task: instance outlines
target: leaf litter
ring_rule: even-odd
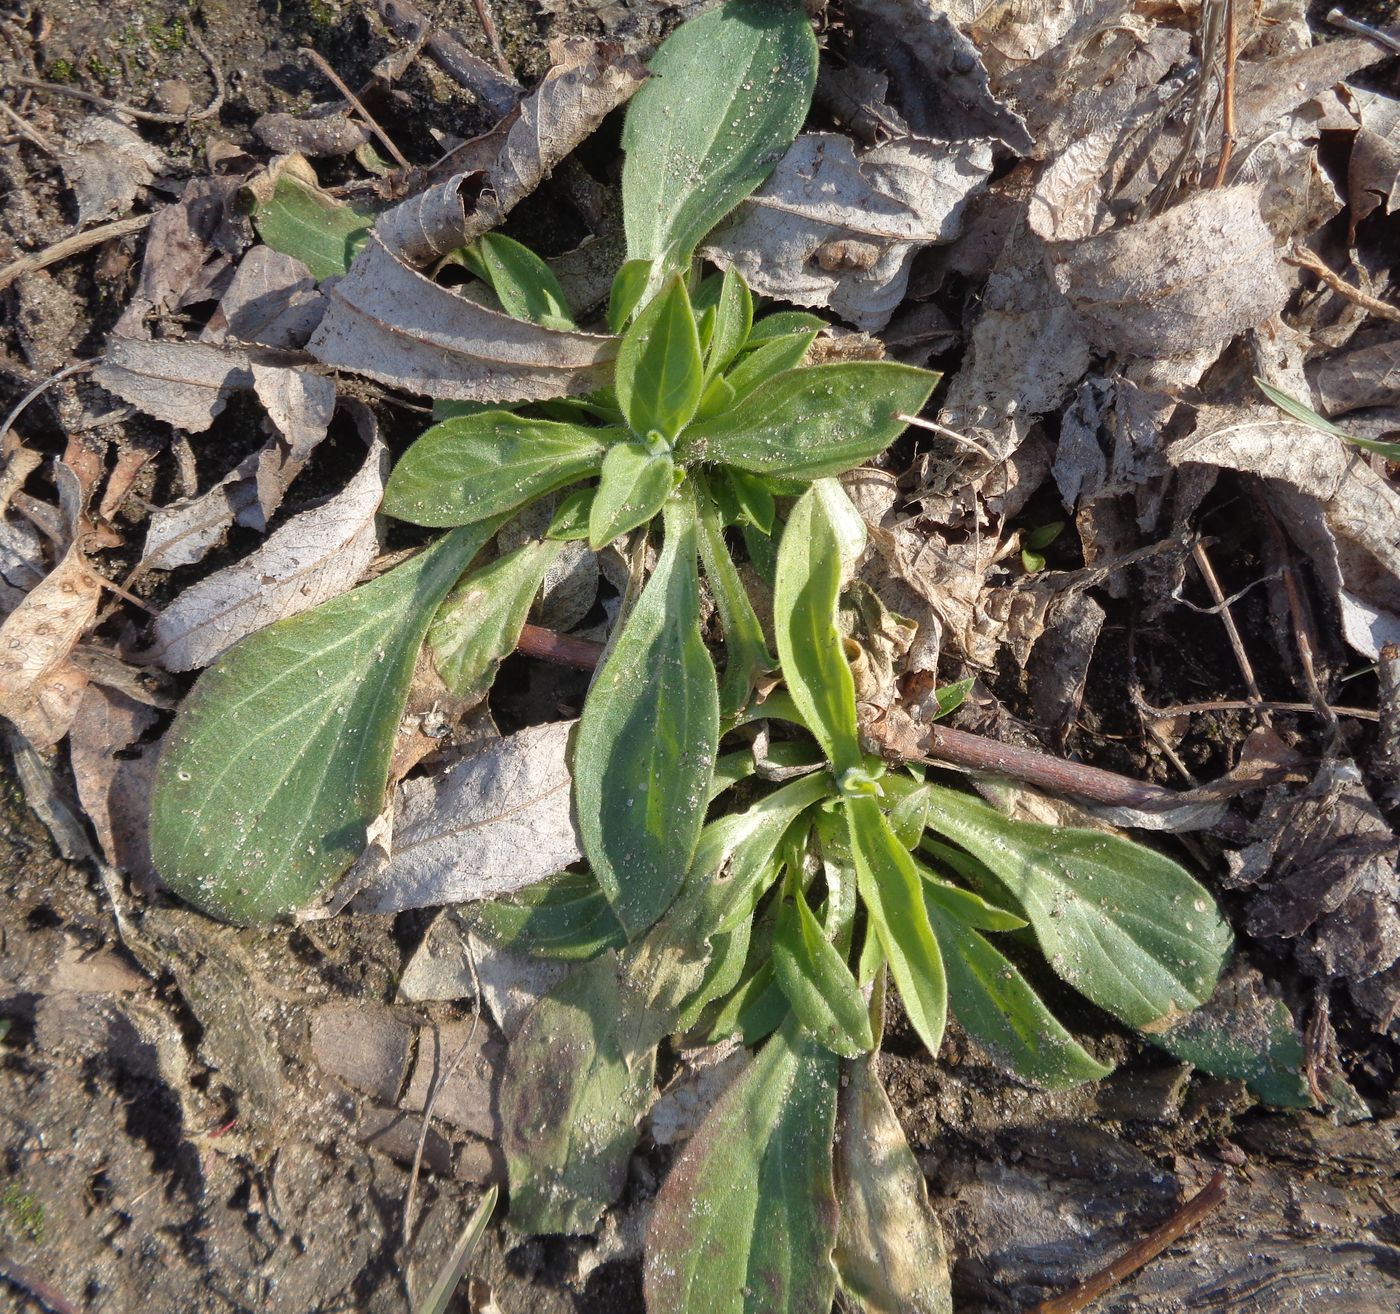
[[[916,312],[943,327],[902,349],[950,369],[935,430],[882,460],[863,579],[910,628],[879,674],[880,700],[928,710],[934,682],[978,681],[954,720],[1092,758],[1095,733],[1153,745],[1127,757],[1135,773],[1228,768],[1242,738],[1232,709],[1171,716],[1146,703],[1241,703],[1232,654],[1174,675],[1139,650],[1183,624],[1200,645],[1221,611],[1195,604],[1181,536],[1222,536],[1252,657],[1284,649],[1265,680],[1289,738],[1312,764],[1306,781],[1277,784],[1247,807],[1247,840],[1225,855],[1249,935],[1277,979],[1232,986],[1230,1027],[1269,1020],[1275,1097],[1307,1066],[1273,1004],[1296,963],[1314,993],[1288,997],[1301,1016],[1328,990],[1381,1034],[1400,1026],[1400,926],[1393,813],[1357,734],[1339,739],[1327,704],[1369,702],[1340,676],[1400,643],[1400,509],[1387,463],[1282,415],[1248,385],[1259,358],[1275,351],[1296,396],[1363,438],[1400,426],[1395,325],[1343,289],[1395,304],[1384,226],[1397,205],[1396,99],[1371,70],[1386,52],[1368,40],[1316,41],[1295,3],[1238,16],[1233,143],[1222,159],[1219,50],[1207,76],[1194,8],[1147,11],[1112,0],[1059,9],[852,0],[830,39],[813,127],[705,248],[763,292],[874,333]],[[236,392],[263,409],[268,440],[202,492],[101,527],[143,545],[145,571],[200,567],[199,579],[164,594],[155,620],[102,599],[110,559],[85,544],[78,479],[59,470],[60,512],[41,474],[3,508],[0,711],[41,751],[67,740],[78,800],[109,863],[140,881],[150,874],[141,821],[158,713],[90,680],[74,651],[96,631],[172,671],[196,671],[240,638],[352,588],[373,566],[386,457],[379,442],[336,492],[277,520],[290,486],[364,379],[406,393],[491,403],[585,393],[609,378],[614,341],[604,332],[541,329],[459,294],[425,267],[506,218],[641,81],[639,49],[573,47],[493,130],[450,149],[405,200],[383,189],[371,213],[326,194],[304,160],[191,181],[152,221],[139,280],[91,378],[171,437],[154,462],[168,471],[182,441],[210,462]],[[351,907],[379,914],[498,897],[562,870],[579,858],[558,711],[461,758],[448,752],[399,784],[388,860]],[[482,995],[506,1036],[562,971],[516,985],[509,958],[442,912],[407,961],[401,993],[418,1004]],[[162,151],[114,119],[88,118],[66,135],[63,165],[81,226],[157,203]],[[1287,535],[1284,566],[1318,614],[1276,626],[1253,601],[1266,591],[1247,530],[1219,528],[1233,497],[1257,498]],[[446,1028],[407,1039],[391,1081],[337,1073],[366,1098],[366,1128],[395,1106],[422,1110],[430,1068],[462,1039]],[[914,1242],[928,1260],[940,1247],[916,1165],[905,1165],[914,1196],[894,1202],[864,1190],[872,1239],[857,1240],[844,1213],[835,1247]],[[598,605],[598,558],[578,546],[555,565],[540,617],[565,632]],[[245,183],[274,199],[256,223],[269,244],[277,211],[330,215],[337,235],[296,255],[259,243],[234,199]],[[334,154],[364,130],[338,108],[329,118],[263,122],[259,135],[275,150]],[[485,1042],[442,1113],[459,1130],[497,1141],[486,1083],[500,1055]],[[861,1269],[865,1307],[941,1308],[894,1249],[879,1272]],[[766,1062],[804,1093],[791,1117],[828,1117],[823,1080],[774,1050]],[[843,1124],[889,1120],[871,1070],[839,1095]],[[1028,570],[1017,549],[1027,531],[1069,515],[1045,573]],[[660,1200],[659,1228],[695,1222],[678,1184],[700,1170],[686,1157]],[[282,1088],[265,1054],[241,1058],[253,1099]],[[750,1138],[750,1076],[725,1097],[728,1125]],[[1324,283],[1284,257],[1296,242],[1340,274]],[[234,562],[220,547],[235,524],[267,538]],[[658,1141],[683,1139],[685,1122],[662,1103],[652,1115]],[[1127,717],[1099,681],[1112,664],[1131,693]],[[1319,156],[1324,130],[1348,145],[1344,168]],[[321,1024],[311,1038],[329,1062],[346,1042]],[[1145,627],[1134,659],[1112,637],[1124,625]],[[453,1171],[474,1160],[458,1139],[437,1160]],[[112,479],[136,430],[119,420]],[[188,337],[170,317],[213,306]],[[854,1191],[861,1157],[837,1163]],[[670,1290],[675,1274],[647,1273],[654,1291]],[[1216,717],[1218,746],[1196,721]],[[18,432],[45,437],[32,413]]]

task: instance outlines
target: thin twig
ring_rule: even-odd
[[[1223,183],[1235,143],[1235,82],[1237,51],[1235,0],[1225,0],[1224,31],[1224,63],[1222,101],[1222,137],[1221,152],[1212,186],[1219,188]]]
[[[38,252],[18,258],[0,270],[0,290],[19,277],[34,272],[97,245],[141,231],[151,223],[154,213],[134,216],[75,233]]]
[[[1327,21],[1334,26],[1371,40],[1395,53],[1400,55],[1400,39],[1381,29],[1348,16],[1338,8],[1332,8],[1326,16]]]
[[[1263,701],[1250,660],[1228,604],[1205,550],[1204,545],[1198,542],[1193,549],[1193,557],[1212,597],[1224,626],[1252,703],[1258,705]]]
[[[214,87],[214,94],[206,107],[194,113],[182,114],[143,110],[103,96],[65,85],[19,76],[10,76],[9,81],[15,85],[75,99],[141,121],[170,125],[182,125],[202,121],[218,114],[223,105],[225,97],[225,86],[222,72],[212,52],[192,26],[185,28],[190,42],[204,59],[209,68]]]
[[[378,123],[356,95],[319,53],[308,47],[302,47],[299,53],[308,57],[356,111],[402,169],[410,172],[413,168],[386,132]]]
[[[1319,258],[1305,248],[1296,245],[1282,257],[1287,262],[1307,269],[1314,274],[1326,285],[1347,299],[1362,307],[1378,317],[1394,322],[1400,322],[1400,309],[1380,300],[1353,286],[1335,272]]]
[[[16,443],[10,443],[9,438],[14,423],[27,407],[45,391],[54,384],[91,369],[95,362],[88,361],[74,363],[49,376],[34,387],[19,400],[0,424],[0,455],[9,456]]]
[[[1090,1276],[1069,1292],[1038,1304],[1031,1314],[1076,1314],[1154,1259],[1224,1202],[1228,1192],[1229,1173],[1222,1169],[1212,1177],[1206,1186],[1164,1223],[1132,1247],[1117,1260]]]
[[[474,0],[476,10],[491,49],[497,66],[507,78],[514,79],[514,73],[507,59],[500,41],[488,0]]]
[[[895,418],[902,422],[940,434],[972,449],[993,464],[997,464],[997,458],[985,447],[970,437],[930,420],[896,411]]]
[[[52,1286],[28,1267],[0,1257],[0,1278],[7,1280],[55,1314],[79,1314],[78,1308]]]
[[[1141,709],[1152,715],[1166,718],[1183,715],[1201,714],[1225,711],[1260,711],[1264,710],[1291,713],[1320,715],[1329,720],[1342,716],[1376,722],[1380,721],[1380,714],[1374,710],[1347,706],[1328,706],[1321,708],[1309,703],[1268,700],[1211,700],[1201,702],[1169,705],[1161,707],[1142,702]]]
[[[52,144],[36,129],[4,102],[0,100],[0,109],[16,126],[22,136],[51,156],[55,155],[56,151]]]
[[[520,653],[556,664],[569,666],[582,670],[593,670],[600,659],[605,645],[593,641],[560,634],[554,631],[527,623],[523,628],[516,646]]]

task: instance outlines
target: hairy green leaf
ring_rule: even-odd
[[[813,331],[775,337],[766,341],[755,350],[746,353],[724,378],[734,392],[733,406],[766,381],[799,366],[818,335]]]
[[[284,170],[278,178],[271,197],[254,210],[253,220],[261,239],[271,248],[302,261],[317,281],[345,273],[365,241],[374,221],[373,212],[337,200],[310,183]]]
[[[780,311],[770,313],[755,321],[746,344],[746,349],[754,349],[773,338],[797,333],[820,332],[830,327],[824,319],[810,312],[798,311]]]
[[[705,380],[709,381],[726,369],[744,345],[751,329],[753,306],[752,297],[744,280],[737,270],[731,268],[724,271],[715,308],[715,321],[713,331],[705,352]]]
[[[688,495],[670,499],[664,510],[665,542],[655,569],[596,678],[581,717],[575,755],[575,798],[581,836],[593,870],[624,926],[632,936],[650,925],[670,905],[686,874],[699,839],[718,743],[719,717],[715,670],[700,634],[695,508]]]
[[[900,414],[918,415],[939,378],[929,371],[889,362],[845,362],[789,370],[766,380],[722,414],[696,423],[685,434],[679,454],[683,459],[730,465],[760,473],[788,475],[808,479],[839,474],[881,453],[907,426]]]
[[[624,262],[613,281],[607,315],[608,326],[614,334],[621,333],[640,304],[645,293],[651,276],[652,262],[648,259],[634,259]]]
[[[892,833],[874,797],[850,797],[844,801],[850,845],[857,872],[859,889],[912,1025],[931,1055],[937,1056],[946,1023],[947,984],[943,962],[923,897],[922,883],[909,855]]]
[[[427,430],[400,459],[386,487],[383,511],[399,519],[433,528],[470,524],[517,509],[537,497],[571,483],[601,467],[608,444],[623,436],[617,430],[593,429],[567,423],[527,419],[500,409],[444,421]]]
[[[863,534],[861,523],[840,485],[828,479],[815,483],[798,501],[788,519],[779,548],[774,607],[774,625],[781,666],[792,699],[839,777],[863,762],[857,729],[854,682],[837,623],[839,594],[847,572],[859,554],[855,541],[857,531]]]
[[[830,1259],[838,1225],[831,1152],[837,1090],[838,1058],[788,1025],[771,1040],[719,1100],[672,1167],[654,1204],[645,1246],[644,1283],[647,1308],[674,1314],[804,1314],[830,1309],[836,1280]]]
[[[506,311],[517,318],[527,319],[548,328],[575,331],[578,327],[573,318],[564,292],[553,272],[541,258],[522,244],[495,232],[488,232],[477,239],[468,250],[473,259],[473,271],[488,282]]]
[[[779,905],[773,943],[774,974],[805,1030],[829,1049],[852,1059],[870,1050],[874,1045],[866,1003],[841,953],[825,937],[800,888],[794,885],[790,897]]]
[[[1025,1080],[1048,1090],[1059,1090],[1104,1076],[1112,1069],[1096,1061],[1057,1020],[1016,966],[975,930],[935,911],[931,921],[942,952],[952,1010],[959,1023],[995,1060]]]
[[[683,278],[679,274],[672,277],[653,300],[640,313],[624,335],[615,366],[614,386],[619,404],[632,432],[643,439],[655,431],[670,441],[690,422],[699,404],[703,387],[703,365],[697,327]]]
[[[1175,862],[1149,848],[1107,833],[1011,820],[979,800],[951,789],[934,787],[930,826],[968,851],[988,868],[1026,916],[1051,967],[1077,990],[1131,1026],[1158,1031],[1209,998],[1231,946],[1230,930],[1210,894]]]
[[[662,45],[649,65],[653,76],[629,102],[623,132],[623,198],[628,257],[661,260],[665,268],[681,269],[710,228],[765,179],[801,130],[816,82],[818,50],[801,0],[732,0],[680,26]]]
[[[565,872],[515,893],[508,899],[484,901],[469,906],[467,914],[483,935],[493,943],[516,952],[557,960],[587,960],[610,948],[622,949],[627,938],[595,879],[588,873]]]
[[[601,467],[600,480],[591,500],[588,537],[591,546],[597,551],[617,537],[649,521],[659,513],[676,485],[676,468],[670,452],[664,449],[654,450],[645,443],[625,441],[617,443],[609,449]]]
[[[197,682],[168,733],[157,769],[151,820],[151,855],[162,878],[173,891],[208,914],[241,924],[260,923],[302,906],[350,866],[364,848],[367,828],[382,808],[392,749],[421,643],[443,597],[499,524],[494,521],[454,532],[381,577],[302,614],[273,624],[233,646]]]
[[[978,894],[948,883],[916,861],[914,866],[924,880],[923,890],[931,921],[936,921],[940,915],[950,916],[966,926],[974,929],[1001,932],[1021,929],[1028,924],[1024,919],[989,902]]]
[[[461,579],[447,596],[429,628],[428,644],[435,666],[446,688],[456,697],[465,699],[487,692],[502,659],[514,650],[536,593],[562,545],[556,542],[537,542],[524,545]]]

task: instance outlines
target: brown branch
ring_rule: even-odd
[[[1042,1302],[1033,1309],[1032,1314],[1076,1314],[1154,1259],[1225,1201],[1228,1188],[1228,1173],[1222,1169],[1214,1175],[1204,1188],[1163,1224],[1133,1246],[1117,1260],[1090,1276],[1070,1291],[1058,1297]]]
[[[1310,251],[1296,245],[1282,257],[1287,262],[1306,269],[1316,275],[1326,286],[1380,318],[1400,323],[1400,309],[1376,298],[1350,284]]]
[[[0,1279],[7,1280],[55,1314],[79,1314],[77,1307],[47,1282],[41,1278],[28,1267],[0,1257]]]
[[[37,252],[19,258],[0,269],[0,290],[19,277],[34,272],[107,241],[123,237],[142,230],[151,223],[154,213],[133,216],[75,233]]]
[[[556,664],[569,666],[582,670],[593,670],[601,659],[603,644],[567,635],[527,623],[523,628],[516,646],[518,652]]]
[[[1224,25],[1225,29],[1224,64],[1222,99],[1222,139],[1221,152],[1212,186],[1219,188],[1223,183],[1235,143],[1235,83],[1237,51],[1235,0],[1225,0]]]

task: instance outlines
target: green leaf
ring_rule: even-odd
[[[676,485],[676,468],[669,450],[654,450],[645,443],[625,441],[617,443],[609,449],[601,467],[601,478],[592,498],[589,519],[589,542],[596,551],[617,537],[649,521],[659,512]]]
[[[1256,376],[1254,382],[1277,407],[1293,418],[1323,433],[1336,437],[1365,450],[1379,454],[1388,460],[1400,461],[1400,444],[1368,439],[1353,435],[1322,416],[1312,408],[1275,388]]]
[[[683,278],[675,274],[632,323],[623,338],[616,361],[614,385],[620,407],[633,433],[644,439],[654,431],[671,441],[690,422],[699,404],[703,386],[703,367],[697,327]]]
[[[870,797],[850,797],[844,801],[851,849],[861,894],[911,1023],[932,1056],[937,1056],[946,1023],[947,985],[942,957],[929,920],[921,882],[911,858],[890,829],[875,799]]]
[[[450,1256],[442,1268],[436,1281],[421,1305],[417,1306],[414,1314],[444,1314],[489,1223],[497,1203],[499,1188],[493,1184],[486,1191],[470,1216]]]
[[[939,1221],[929,1204],[924,1175],[908,1144],[894,1110],[880,1082],[872,1057],[866,1056],[848,1066],[839,1096],[834,1163],[840,1221],[833,1259],[840,1282],[853,1310],[866,1314],[952,1314],[948,1253]]]
[[[705,1043],[714,1044],[736,1036],[747,1046],[755,1046],[772,1034],[792,1012],[786,996],[776,980],[771,957],[761,959],[756,966],[752,951],[746,967],[746,975],[739,986],[706,1021]],[[771,944],[771,940],[765,940],[765,950]]]
[[[993,1059],[1025,1080],[1048,1090],[1060,1090],[1107,1075],[1111,1069],[1095,1060],[1056,1019],[1015,965],[981,935],[953,917],[933,915],[932,925],[942,953],[953,1014],[965,1031],[984,1048]]]
[[[829,324],[819,316],[806,311],[780,311],[770,313],[755,321],[746,344],[746,349],[757,348],[773,338],[795,334],[818,333],[829,328]]]
[[[670,1021],[650,1007],[642,993],[633,988],[616,954],[608,952],[578,967],[530,1010],[510,1046],[499,1098],[503,1147],[510,1179],[510,1219],[522,1232],[575,1234],[591,1232],[603,1209],[622,1193],[639,1120],[652,1102],[656,1048]]]
[[[734,394],[732,405],[752,393],[754,389],[771,378],[798,367],[805,357],[817,335],[814,331],[780,336],[767,340],[756,350],[746,353],[725,377]]]
[[[670,904],[685,877],[698,842],[718,744],[718,698],[715,670],[700,634],[695,510],[692,498],[681,495],[664,507],[665,543],[655,569],[596,678],[582,713],[575,754],[575,801],[585,852],[620,921],[632,936],[650,925]]]
[[[446,535],[430,548],[379,578],[299,615],[277,622],[234,645],[195,684],[167,735],[156,772],[151,823],[152,859],[169,889],[206,913],[241,925],[266,921],[304,905],[351,865],[364,849],[368,827],[381,810],[393,746],[421,643],[439,603],[500,522],[490,522]]]
[[[837,1228],[837,1206],[832,1177],[831,1139],[834,1127],[839,1059],[788,1026],[772,1039],[726,1091],[675,1161],[654,1203],[645,1246],[644,1289],[647,1308],[674,1314],[806,1314],[830,1309],[836,1277],[830,1261]]]
[[[302,261],[317,281],[345,273],[363,245],[374,222],[374,213],[336,200],[312,184],[284,170],[279,176],[270,199],[255,208],[253,220],[261,240],[274,249]]]
[[[715,309],[715,325],[705,353],[705,380],[711,380],[727,367],[744,345],[751,329],[753,308],[752,297],[744,280],[736,269],[730,268],[724,272]]]
[[[776,516],[776,506],[773,493],[761,478],[736,469],[730,469],[723,472],[725,481],[732,493],[740,512],[740,520],[767,534],[771,534]]]
[[[903,794],[889,811],[888,817],[890,826],[900,843],[907,849],[912,850],[918,843],[926,827],[929,804],[928,788],[921,784]]]
[[[854,682],[837,622],[839,594],[846,575],[859,553],[855,540],[864,528],[840,485],[828,480],[817,482],[799,499],[788,519],[779,548],[774,607],[774,625],[781,666],[792,699],[838,776],[863,764],[857,727]]]
[[[989,902],[977,894],[946,882],[916,861],[914,865],[924,882],[923,893],[931,923],[936,924],[941,917],[950,917],[972,929],[1002,932],[1022,929],[1028,924],[1024,919]]]
[[[628,257],[661,260],[667,269],[681,269],[711,227],[763,181],[794,140],[805,119],[816,81],[818,49],[801,0],[734,0],[681,25],[662,45],[649,65],[653,76],[635,95],[628,106],[622,137],[625,158],[622,188]]]
[[[513,511],[536,498],[599,470],[609,443],[622,436],[618,431],[524,418],[500,409],[442,422],[427,430],[401,458],[388,481],[383,506],[385,513],[412,523],[434,527],[468,524]]]
[[[742,978],[746,964],[753,925],[752,920],[746,919],[729,931],[713,935],[710,939],[711,953],[699,985],[685,1003],[675,1028],[678,1033],[687,1032],[698,1024],[705,1009],[716,999],[722,998],[734,990]]]
[[[938,720],[950,714],[963,704],[977,677],[970,677],[949,685],[937,687],[934,691],[936,707],[933,719]]]
[[[478,237],[470,249],[479,262],[480,270],[507,312],[517,318],[530,320],[547,328],[576,331],[578,327],[573,318],[564,292],[553,272],[541,258],[521,244],[499,233],[491,232]]]
[[[725,638],[726,667],[720,691],[721,716],[726,722],[735,718],[747,704],[759,678],[774,666],[761,626],[725,543],[721,512],[707,491],[698,494],[699,520],[699,546],[703,565],[722,621]]]
[[[633,259],[624,263],[615,277],[612,285],[607,316],[609,328],[614,334],[621,333],[639,305],[645,293],[651,276],[652,262],[648,259]]]
[[[578,489],[566,495],[557,507],[546,532],[547,539],[563,542],[586,539],[589,533],[589,524],[596,487],[588,487]]]
[[[696,413],[696,419],[702,420],[721,413],[734,403],[735,397],[734,389],[723,376],[715,376],[706,386]]]
[[[809,479],[837,475],[881,453],[907,426],[898,414],[918,415],[938,380],[936,373],[889,362],[846,362],[795,369],[771,377],[722,414],[696,424],[687,431],[679,455],[686,460],[700,460],[770,474],[784,474]]]
[[[562,545],[551,541],[526,544],[461,579],[445,599],[428,632],[428,645],[442,683],[455,697],[466,699],[487,692],[502,659],[514,651],[534,597]]]
[[[806,1032],[828,1048],[845,1057],[854,1058],[870,1050],[874,1045],[866,1003],[842,955],[824,936],[822,928],[808,906],[799,885],[791,881],[791,897],[782,901],[778,910],[772,950],[775,976]]]
[[[1052,827],[1009,819],[981,801],[953,790],[934,786],[930,825],[983,863],[1026,916],[1051,967],[1076,989],[1129,1025],[1148,1031],[1159,1031],[1210,997],[1232,943],[1229,928],[1209,893],[1178,864],[1151,849],[1106,832]]]
[[[609,949],[622,949],[627,938],[592,874],[566,872],[516,892],[509,899],[484,901],[469,906],[466,914],[490,942],[515,952],[556,960],[587,960]]]

